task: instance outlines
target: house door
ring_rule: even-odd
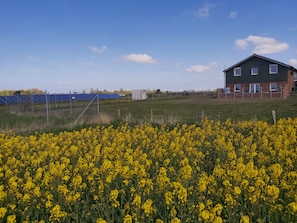
[[[260,84],[250,84],[249,87],[249,92],[252,93],[259,93],[260,91]]]

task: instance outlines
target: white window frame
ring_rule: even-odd
[[[269,85],[269,90],[272,91],[277,91],[277,83],[275,82],[271,83]],[[275,87],[271,86],[274,85],[275,85]]]
[[[241,67],[235,67],[234,70],[234,76],[241,76]]]
[[[234,92],[241,92],[241,84],[234,84]]]
[[[258,67],[252,67],[251,70],[251,75],[258,75]]]
[[[249,93],[260,93],[261,91],[261,87],[259,83],[252,83],[250,84],[249,85]],[[257,90],[258,88],[258,92]]]
[[[269,74],[277,74],[278,72],[278,64],[270,64],[269,67]]]

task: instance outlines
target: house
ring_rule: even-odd
[[[294,91],[297,74],[296,68],[278,61],[271,59],[255,54],[254,54],[249,57],[224,70],[225,78],[225,89],[218,89],[217,94],[218,98],[286,98]]]

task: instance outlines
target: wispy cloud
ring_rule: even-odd
[[[230,11],[229,18],[231,18],[233,19],[237,17],[237,11],[232,11],[231,13]]]
[[[99,48],[95,46],[92,45],[87,47],[93,52],[98,53],[103,53],[107,51],[109,49],[105,46],[101,46],[103,47]]]
[[[152,57],[146,54],[129,54],[131,55],[126,55],[121,57],[122,60],[131,62],[142,63],[151,64],[155,64],[156,62]]]
[[[289,28],[290,31],[296,31],[297,29],[297,25],[294,26]]]
[[[211,62],[207,65],[194,65],[189,67],[184,70],[191,73],[199,73],[207,71],[217,66],[219,64],[216,62]]]
[[[200,18],[204,18],[210,16],[210,11],[216,7],[216,5],[214,4],[207,3],[209,4],[205,4],[203,7],[199,8],[194,14],[196,14],[194,15]]]
[[[181,66],[181,63],[177,62],[176,64],[175,62],[175,67],[178,68],[182,67]]]
[[[294,66],[297,66],[297,59],[290,59],[289,61],[289,65],[290,64]]]
[[[268,37],[256,36],[251,35],[244,39],[237,39],[235,42],[236,47],[237,47],[244,50],[245,49],[251,44],[254,46],[253,52],[257,54],[270,54],[279,52],[285,50],[289,48],[289,45],[286,43],[282,43],[273,38]]]

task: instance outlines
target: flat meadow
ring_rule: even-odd
[[[38,115],[24,112],[17,114],[7,112],[8,108],[2,108],[0,117],[8,117],[13,126],[1,120],[2,130],[0,137],[0,222],[94,222],[98,223],[111,222],[165,222],[239,222],[243,223],[252,222],[297,222],[297,119],[295,115],[297,109],[294,96],[284,99],[239,101],[237,100],[219,101],[210,95],[200,97],[157,98],[136,102],[127,101],[101,102],[99,111],[95,104],[75,127],[70,125],[80,112],[74,110],[71,117],[64,116],[64,120],[57,115],[65,105],[56,106],[50,111],[56,115],[44,129],[35,124],[36,130],[29,124],[44,122],[44,114]],[[271,110],[276,111],[276,123],[272,119]],[[22,125],[27,125],[31,128],[26,132]],[[100,121],[100,114],[107,120]]]

